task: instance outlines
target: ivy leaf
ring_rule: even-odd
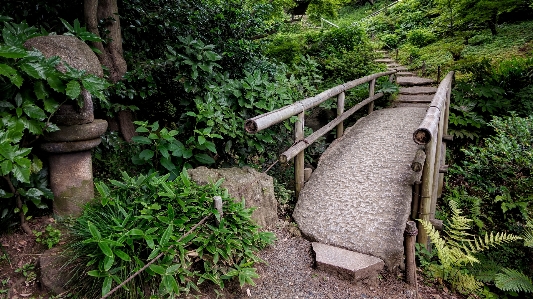
[[[18,73],[15,69],[5,64],[0,64],[0,75],[4,76],[10,79],[11,83],[20,88],[23,82],[23,79]]]
[[[70,80],[72,81],[68,82],[66,88],[66,92],[67,96],[71,98],[71,99],[75,99],[79,96],[81,92],[81,88],[79,82],[75,80]]]
[[[19,47],[3,45],[0,45],[0,55],[1,57],[10,58],[22,58],[27,56],[27,51]]]
[[[215,162],[215,160],[211,157],[208,155],[203,153],[201,154],[196,154],[194,157],[197,161],[203,164],[214,164]]]

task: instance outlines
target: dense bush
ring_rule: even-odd
[[[112,180],[110,187],[103,183],[96,184],[99,194],[98,201],[88,206],[70,229],[71,237],[66,255],[70,258],[69,267],[74,278],[71,282],[76,292],[94,298],[107,294],[112,287],[116,286],[156,257],[156,262],[114,294],[112,298],[147,298],[151,295],[170,296],[193,292],[203,283],[209,282],[221,289],[228,280],[235,278],[242,284],[253,284],[252,278],[258,277],[252,265],[260,260],[253,254],[276,238],[272,233],[258,231],[259,227],[250,221],[252,210],[244,208],[244,203],[231,198],[226,191],[219,188],[221,182],[200,186],[189,180],[185,171],[174,180],[168,182],[168,175],[162,177],[155,175],[130,177],[124,173],[121,181]],[[223,215],[214,208],[214,196],[220,196],[223,203]],[[207,215],[207,220],[188,235],[183,235]]]
[[[436,38],[435,34],[431,31],[425,28],[418,28],[420,29],[415,29],[408,32],[407,35],[407,41],[411,43],[413,45],[418,47],[422,47],[427,45],[435,41],[437,39]]]

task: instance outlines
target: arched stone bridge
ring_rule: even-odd
[[[318,166],[301,189],[293,216],[304,236],[313,241],[318,265],[322,263],[327,267],[336,267],[348,273],[363,269],[362,279],[384,268],[393,270],[402,265],[404,256],[404,233],[407,220],[419,218],[429,220],[434,218],[436,200],[441,190],[447,132],[448,111],[453,72],[449,74],[438,87],[433,87],[435,81],[418,77],[387,58],[377,61],[389,64],[388,68],[393,71],[400,88],[400,93],[392,107],[375,111],[362,118],[334,141],[320,159]],[[427,244],[427,235],[420,230],[419,242]],[[374,97],[373,80],[370,86],[370,98]],[[293,115],[305,113],[301,111],[293,111]],[[285,160],[292,157],[284,153]],[[341,93],[333,92],[329,96]]]

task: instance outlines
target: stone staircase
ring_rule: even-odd
[[[312,248],[314,252],[316,261],[315,265],[320,270],[335,274],[358,283],[368,284],[372,285],[376,283],[379,274],[387,263],[388,268],[392,266],[389,260],[325,244],[330,242],[314,242]],[[393,104],[393,108],[406,107],[400,109],[419,108],[427,108],[437,90],[435,80],[419,77],[414,73],[409,71],[408,68],[399,64],[388,56],[386,51],[375,51],[384,57],[374,60],[378,63],[384,63],[389,70],[397,70],[397,82],[400,87],[399,94]]]

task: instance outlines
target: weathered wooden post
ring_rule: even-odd
[[[412,285],[416,285],[416,271],[415,252],[415,248],[416,238],[418,231],[416,227],[416,223],[413,221],[407,221],[406,225],[405,234],[405,249],[406,271],[406,280],[408,284]]]
[[[296,155],[295,160],[295,193],[297,199],[299,194],[303,188],[304,182],[304,151],[302,150]],[[295,124],[295,143],[304,139],[304,128],[305,110],[298,114],[298,119]]]
[[[375,87],[376,79],[374,78],[369,84],[369,98],[373,96],[374,96],[375,91]],[[372,113],[372,112],[374,109],[374,101],[373,101],[369,104],[368,109],[368,114]]]
[[[343,114],[345,106],[345,92],[342,92],[338,95],[337,100],[337,116],[341,116]],[[342,137],[343,133],[344,133],[343,122],[342,122],[338,124],[336,128],[336,138],[338,138]]]

